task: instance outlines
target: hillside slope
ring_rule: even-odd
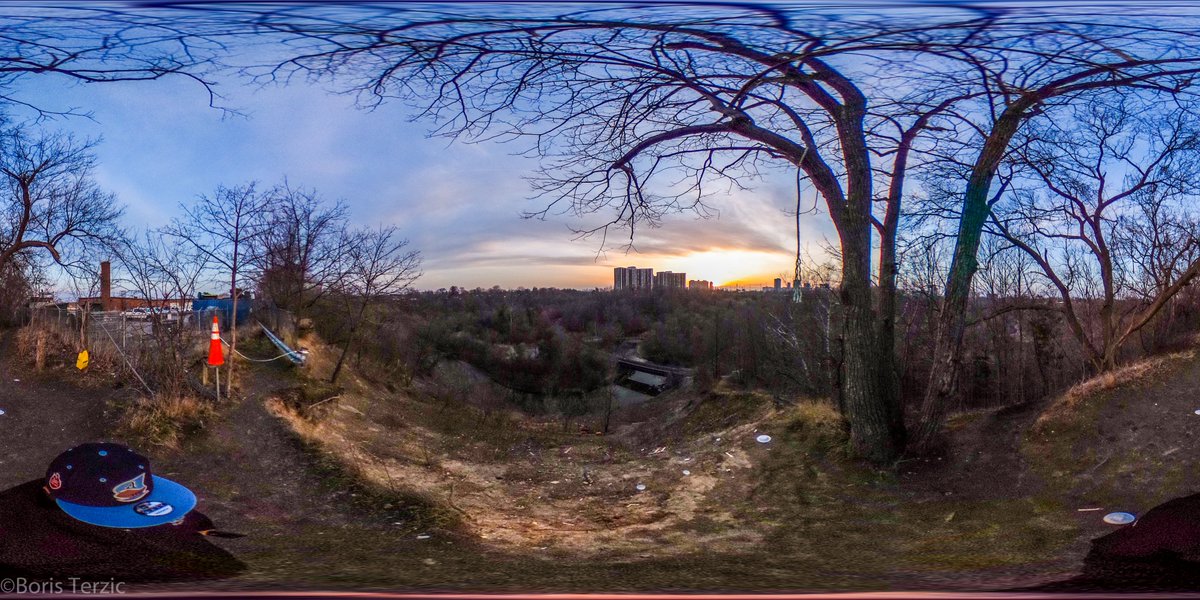
[[[232,580],[170,586],[185,589],[364,589],[601,591],[692,590],[796,591],[909,589],[982,590],[1031,586],[1068,578],[1080,571],[1092,539],[1116,529],[1099,518],[1113,509],[1141,514],[1151,507],[1200,488],[1200,476],[1187,468],[1200,451],[1190,443],[1200,426],[1194,390],[1200,378],[1200,360],[1189,352],[1132,367],[1043,403],[955,415],[945,456],[901,461],[894,469],[874,470],[847,459],[838,419],[825,404],[725,389],[705,394],[683,391],[639,408],[609,437],[562,427],[562,423],[369,383],[350,370],[343,392],[311,412],[299,410],[291,392],[306,379],[294,371],[270,366],[248,367],[242,395],[177,450],[147,448],[160,471],[196,489],[204,510],[222,527],[248,536],[218,542],[250,567]],[[3,479],[12,485],[40,475],[47,460],[72,443],[110,437],[112,405],[128,401],[128,393],[74,387],[77,372],[65,370],[34,377],[20,359],[0,358]],[[766,445],[754,441],[763,432],[773,437]]]

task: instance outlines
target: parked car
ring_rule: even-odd
[[[131,309],[122,312],[121,315],[127,319],[142,320],[150,318],[151,313],[149,308],[143,307],[139,307]]]

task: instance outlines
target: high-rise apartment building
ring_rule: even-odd
[[[654,275],[654,287],[658,289],[686,289],[686,273],[676,273],[668,271],[663,271]]]
[[[613,290],[634,289],[651,289],[654,285],[655,274],[652,268],[638,268],[635,266],[614,268],[614,281]]]
[[[692,290],[712,290],[713,286],[712,282],[707,280],[688,280],[688,288]]]

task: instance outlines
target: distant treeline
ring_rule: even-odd
[[[462,360],[487,373],[494,381],[519,393],[548,396],[593,393],[611,380],[614,354],[637,339],[641,356],[647,360],[695,369],[695,386],[704,390],[719,380],[733,386],[767,391],[786,401],[801,396],[833,399],[840,339],[837,290],[806,290],[801,302],[795,304],[790,293],[679,292],[640,293],[543,288],[518,290],[456,289],[410,293],[387,302],[357,358],[359,367],[403,383],[429,373],[439,360]],[[962,408],[992,407],[1032,400],[1060,391],[1090,374],[1088,362],[1053,300],[1011,297],[973,299],[964,362]],[[897,326],[898,378],[904,399],[910,406],[920,401],[932,362],[930,351],[938,297],[911,291],[902,295]],[[1200,298],[1189,288],[1125,350],[1125,360],[1182,347],[1200,327]]]

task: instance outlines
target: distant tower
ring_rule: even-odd
[[[779,292],[782,288],[782,279],[780,278],[775,278],[774,281],[774,289]]]
[[[103,311],[108,311],[112,309],[111,278],[111,269],[109,260],[100,262],[100,300]]]

